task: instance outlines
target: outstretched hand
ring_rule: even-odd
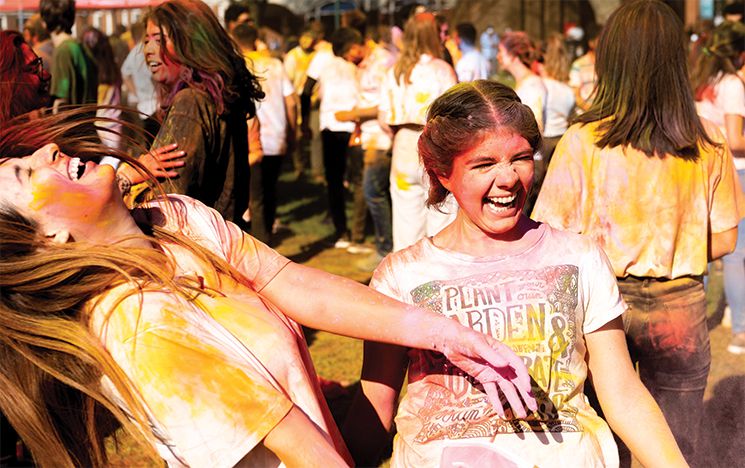
[[[177,150],[178,144],[174,143],[150,151],[141,155],[138,160],[157,178],[172,178],[177,176],[178,172],[173,169],[184,166],[185,163],[182,158],[186,155],[185,151]],[[146,180],[147,176],[129,165],[120,168],[119,173],[128,179],[133,184],[137,184]]]
[[[453,339],[448,340],[441,351],[450,362],[479,381],[482,385],[491,403],[499,416],[504,417],[505,413],[496,387],[504,394],[516,418],[525,418],[527,414],[526,408],[534,412],[537,408],[537,403],[531,391],[531,378],[526,367],[521,358],[514,353],[510,348],[489,336],[474,331],[463,327]]]

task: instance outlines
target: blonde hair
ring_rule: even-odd
[[[440,40],[434,15],[427,13],[421,13],[415,15],[408,20],[405,26],[404,30],[402,51],[398,59],[394,65],[394,75],[398,83],[410,83],[410,74],[422,55],[427,54],[435,58],[442,58],[442,47]]]
[[[0,386],[0,408],[29,447],[37,464],[41,466],[106,466],[105,438],[119,424],[141,444],[150,445],[154,440],[146,409],[132,383],[88,327],[88,316],[108,291],[125,283],[133,286],[122,299],[154,289],[167,290],[194,301],[196,286],[174,278],[175,265],[162,245],[175,243],[186,248],[211,268],[216,278],[222,273],[240,280],[242,276],[226,262],[183,235],[165,230],[153,221],[142,225],[145,238],[160,248],[134,248],[117,243],[101,245],[73,242],[62,245],[49,242],[40,232],[37,224],[10,206],[0,207]],[[72,138],[88,120],[80,119],[80,110],[31,121],[19,119],[0,129],[0,157],[17,157],[44,143],[55,142],[70,154],[86,158],[112,153],[110,149],[82,138]],[[101,380],[105,375],[128,410],[126,414],[103,388]],[[115,154],[134,165],[138,164],[125,154]]]

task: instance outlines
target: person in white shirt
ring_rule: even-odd
[[[261,80],[262,90],[265,94],[265,98],[257,103],[257,117],[260,123],[260,139],[264,157],[252,166],[250,190],[251,194],[251,211],[262,210],[261,216],[257,216],[256,220],[264,223],[263,230],[270,241],[274,222],[276,218],[277,198],[277,184],[284,155],[293,150],[297,120],[297,95],[281,61],[256,50],[255,45],[259,30],[249,24],[239,24],[233,31],[233,36],[240,47],[248,68]]]
[[[392,70],[388,72],[382,85],[378,120],[392,129],[394,136],[393,140],[390,182],[391,187],[393,250],[398,251],[411,245],[426,235],[435,235],[455,217],[455,209],[449,210],[447,206],[436,209],[427,207],[426,203],[429,187],[425,170],[418,158],[417,143],[426,119],[426,113],[429,106],[438,96],[457,83],[457,78],[452,67],[442,59],[442,48],[434,16],[429,13],[419,13],[408,20],[405,27],[402,50]]]
[[[139,22],[132,25],[131,31],[137,42],[125,59],[121,67],[123,87],[126,92],[127,101],[130,106],[136,106],[140,118],[146,131],[145,137],[152,140],[157,133],[159,126],[156,120],[151,117],[157,109],[157,100],[151,72],[145,61],[142,38],[144,33],[144,24]]]
[[[360,144],[363,155],[362,187],[354,193],[354,217],[351,236],[355,239],[355,231],[364,231],[365,215],[368,209],[375,229],[375,251],[362,245],[352,245],[346,250],[351,253],[369,253],[368,257],[356,262],[354,266],[365,271],[372,271],[393,248],[390,190],[391,148],[392,143],[389,128],[383,128],[377,118],[381,95],[380,93],[382,82],[396,60],[397,52],[391,41],[391,29],[382,25],[377,29],[378,42],[368,41],[369,53],[359,66],[360,101],[357,107],[348,113],[337,113],[336,118],[357,121],[360,127]]]
[[[464,82],[488,78],[490,71],[490,67],[489,63],[479,51],[476,47],[475,43],[477,35],[475,27],[470,23],[461,23],[456,26],[454,40],[462,54],[460,59],[456,64],[455,69],[459,82]]]
[[[339,121],[335,116],[337,112],[353,110],[358,103],[359,91],[356,65],[364,58],[364,46],[361,34],[355,29],[344,27],[335,31],[330,38],[333,54],[329,55],[318,51],[309,66],[307,79],[303,91],[303,99],[308,103],[314,87],[318,82],[320,103],[319,115],[323,155],[323,162],[328,194],[329,211],[334,225],[335,247],[346,249],[352,244],[347,226],[347,219],[345,211],[345,189],[343,184],[346,167],[347,151],[351,135],[355,128],[354,121]]]

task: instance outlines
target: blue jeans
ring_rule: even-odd
[[[706,304],[704,287],[700,277],[685,277],[672,280],[628,277],[618,279],[619,289],[629,307],[623,317],[629,350],[633,362],[638,364],[640,378],[659,405],[682,452],[689,464],[695,463],[698,434],[703,412],[703,398],[711,361],[709,337],[706,321]]]
[[[745,219],[738,224],[738,236],[735,251],[727,255],[722,258],[723,266],[724,293],[732,315],[732,330],[733,334],[741,333],[745,332]],[[741,188],[745,189],[745,170],[738,170],[737,173],[740,182]]]
[[[376,250],[379,255],[384,256],[391,252],[393,244],[392,237],[392,221],[391,204],[389,188],[390,183],[391,153],[383,150],[367,149],[364,156],[364,162],[363,185],[364,197],[374,225]]]

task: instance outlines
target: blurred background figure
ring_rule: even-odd
[[[741,188],[745,187],[745,85],[737,72],[745,70],[745,25],[737,21],[726,21],[713,30],[695,66],[692,77],[698,113],[718,126],[725,137],[732,153]],[[734,252],[723,257],[724,291],[731,316],[732,338],[727,350],[735,354],[745,354],[745,220],[739,224],[737,244]]]
[[[109,107],[98,108],[95,116],[113,120],[96,120],[97,131],[102,143],[111,148],[121,149],[121,141],[122,125],[119,121],[123,112],[120,107],[122,103],[121,98],[122,78],[120,69],[115,60],[114,52],[106,35],[97,28],[89,28],[82,34],[82,42],[90,51],[97,65],[98,75],[98,82],[97,105]],[[116,167],[118,162],[108,160],[104,162],[112,163]]]
[[[24,25],[23,35],[26,43],[30,45],[36,54],[42,59],[44,68],[47,72],[51,72],[52,58],[54,50],[54,45],[46,28],[40,14],[36,13],[29,18]]]
[[[50,104],[49,86],[51,76],[43,67],[42,59],[34,52],[29,44],[25,42],[21,33],[14,31],[0,31],[0,125],[16,116],[41,109]]]
[[[243,54],[247,66],[261,81],[261,87],[266,96],[257,105],[256,115],[260,124],[260,139],[263,150],[263,156],[260,161],[251,161],[250,190],[251,231],[254,236],[271,246],[271,235],[276,218],[277,200],[277,184],[284,158],[287,153],[293,151],[297,129],[297,117],[298,97],[281,61],[257,51],[255,45],[259,30],[246,23],[234,27],[233,35]],[[264,239],[253,233],[258,232]]]
[[[52,63],[52,79],[50,92],[53,97],[53,109],[56,113],[60,106],[69,105],[96,104],[98,96],[97,68],[94,59],[86,48],[71,36],[72,28],[75,21],[75,0],[41,0],[39,6],[40,12],[55,48]]]
[[[378,121],[390,127],[393,134],[390,186],[392,209],[393,250],[398,251],[413,244],[423,237],[436,234],[454,218],[456,212],[452,200],[440,210],[427,208],[426,202],[429,189],[426,173],[418,157],[417,143],[426,119],[427,109],[434,100],[458,81],[453,67],[442,59],[443,47],[434,15],[427,13],[419,13],[410,18],[405,25],[402,49],[392,69],[387,74],[382,84]]]
[[[478,50],[476,45],[477,33],[476,28],[470,23],[461,23],[456,26],[453,39],[461,54],[461,56],[456,65],[455,69],[459,82],[464,82],[488,78],[490,73],[490,68],[489,63]]]
[[[315,51],[315,47],[318,42],[319,37],[318,32],[310,28],[306,28],[302,32],[298,40],[298,45],[289,50],[284,59],[284,64],[285,70],[294,87],[297,96],[301,96],[307,77],[307,71]],[[297,136],[298,142],[294,151],[292,151],[292,157],[295,179],[301,177],[310,161],[310,149],[311,143],[308,139]],[[299,102],[296,114],[298,117],[298,124],[301,126],[299,108]]]
[[[488,25],[481,34],[479,39],[481,55],[489,62],[490,67],[490,71],[492,74],[496,73],[498,65],[496,57],[497,53],[497,48],[499,41],[499,36],[492,25]]]
[[[545,126],[545,109],[547,98],[547,92],[542,80],[533,70],[534,65],[539,55],[532,41],[526,32],[520,31],[509,31],[504,33],[500,39],[497,57],[501,69],[508,72],[515,80],[515,91],[520,98],[521,102],[531,108],[542,133]]]
[[[141,123],[146,131],[145,136],[148,148],[158,131],[159,127],[157,120],[153,117],[157,109],[157,100],[151,72],[146,63],[143,46],[143,40],[145,25],[141,20],[131,26],[131,35],[135,42],[134,47],[130,50],[121,67],[121,71],[123,86],[126,95],[127,103],[130,107],[136,107],[138,114],[138,118],[134,120]]]
[[[580,113],[587,111],[590,107],[594,99],[597,76],[595,70],[595,51],[601,30],[601,27],[595,24],[589,24],[585,32],[588,50],[585,54],[573,61],[571,65],[569,76],[569,85],[574,89],[576,104]]]

